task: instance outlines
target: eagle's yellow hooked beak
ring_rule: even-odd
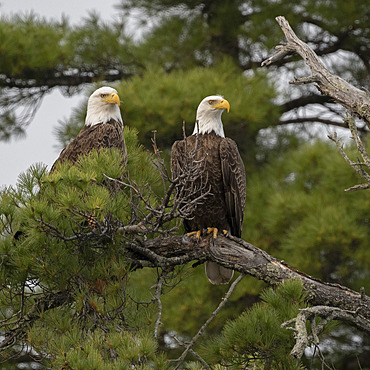
[[[120,104],[120,100],[118,94],[117,94],[113,92],[113,93],[108,96],[103,102],[105,102],[113,104],[117,104],[118,108]]]
[[[223,99],[216,104],[212,106],[212,108],[227,109],[228,113],[230,109],[230,105],[229,102],[225,99]]]

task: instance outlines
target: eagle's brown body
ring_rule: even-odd
[[[125,164],[127,157],[126,147],[123,135],[123,126],[121,122],[112,119],[106,123],[99,123],[92,126],[84,126],[81,130],[78,135],[60,154],[59,158],[54,163],[50,171],[54,171],[57,163],[61,163],[65,161],[68,161],[72,163],[76,163],[78,158],[82,155],[87,155],[93,149],[98,150],[102,148],[119,148],[122,152],[122,162]]]
[[[184,140],[174,142],[171,153],[171,169],[173,178],[179,176],[185,165],[185,160],[187,153],[192,153],[196,148],[196,159],[200,161],[204,160],[204,165],[201,176],[196,179],[196,189],[205,185],[205,190],[210,190],[209,194],[201,203],[196,205],[194,210],[189,218],[182,221],[187,232],[191,232],[211,228],[216,228],[221,231],[226,230],[234,236],[241,236],[246,197],[246,187],[245,168],[236,144],[232,139],[222,137],[213,132],[203,134],[193,135]],[[233,276],[233,271],[225,268],[214,262],[207,261],[205,265],[206,274],[210,282],[214,284],[227,284]],[[200,195],[194,194],[194,198]]]
[[[235,142],[229,138],[224,138],[212,132],[211,133],[198,135],[197,152],[197,160],[202,160],[204,157],[204,170],[201,176],[196,181],[200,184],[207,184],[210,193],[202,203],[197,205],[192,215],[192,219],[184,219],[184,227],[187,232],[213,227],[218,228],[220,231],[225,230],[229,231],[233,236],[241,237],[243,215],[245,206],[246,194],[246,188],[245,171],[244,166]],[[176,178],[180,173],[185,164],[183,162],[186,155],[185,144],[185,140],[177,141],[173,144],[171,155],[171,166],[173,177]],[[192,135],[186,139],[187,153],[194,151],[197,139],[196,135]]]

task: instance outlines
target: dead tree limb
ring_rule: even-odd
[[[153,266],[165,266],[183,264],[195,260],[202,262],[208,260],[216,262],[223,266],[255,277],[266,282],[270,285],[276,285],[290,279],[300,279],[308,296],[308,302],[313,305],[329,306],[356,312],[357,316],[362,319],[353,321],[352,325],[370,334],[370,297],[338,284],[327,283],[303,273],[288,265],[284,262],[273,257],[264,251],[241,239],[231,236],[225,237],[220,235],[215,241],[210,237],[203,238],[199,243],[194,238],[188,239],[182,236],[172,236],[165,238],[160,237],[145,241],[142,249],[150,251],[151,255],[137,255],[138,249],[133,249],[134,253],[131,257],[138,267],[138,261],[149,258]]]
[[[280,16],[276,18],[287,40],[286,44],[276,46],[276,53],[261,63],[262,66],[266,66],[278,60],[283,58],[287,55],[296,53],[301,56],[311,71],[311,76],[293,80],[289,83],[298,84],[315,83],[318,90],[346,108],[350,112],[344,120],[348,126],[359,152],[362,157],[362,163],[357,163],[349,159],[336,135],[328,137],[335,142],[340,153],[345,160],[366,182],[361,184],[350,187],[346,191],[362,190],[370,188],[370,164],[369,155],[366,151],[365,147],[361,140],[352,114],[363,120],[369,130],[370,128],[370,93],[355,87],[343,79],[329,72],[314,51],[305,43],[298,38],[284,17]]]
[[[288,265],[284,261],[276,259],[266,252],[243,240],[232,236],[219,236],[215,241],[211,235],[203,238],[199,242],[194,238],[188,238],[177,234],[177,236],[161,237],[142,241],[133,240],[125,242],[122,247],[127,250],[127,258],[131,263],[132,269],[147,267],[155,268],[159,267],[166,268],[172,266],[185,264],[194,261],[201,263],[208,260],[216,262],[223,266],[255,277],[266,282],[270,285],[276,285],[290,279],[298,279],[302,282],[309,303],[315,306],[329,306],[336,315],[333,319],[342,319],[353,326],[362,331],[370,333],[370,297],[361,292],[357,292],[338,284],[327,283],[303,273]],[[32,313],[15,322],[15,326],[5,332],[5,338],[0,344],[0,350],[14,344],[25,331],[24,324],[31,325],[38,319],[41,312],[68,304],[73,300],[70,295],[65,292],[53,293],[53,299],[48,296],[39,298]],[[339,311],[343,311],[346,315],[337,316]]]
[[[310,340],[306,325],[307,320],[311,321],[311,341],[318,346],[319,342],[319,336],[328,322],[332,320],[340,320],[352,324],[357,321],[356,327],[357,326],[367,327],[368,322],[360,322],[364,319],[357,315],[356,311],[343,310],[337,307],[321,306],[317,306],[301,309],[297,317],[282,324],[281,326],[294,331],[295,335],[296,343],[291,352],[292,357],[300,359],[303,355],[305,350],[309,344]],[[317,325],[316,320],[317,316],[322,319]],[[294,328],[288,326],[294,323],[295,324]]]
[[[297,84],[315,83],[318,90],[346,108],[365,122],[370,129],[370,94],[353,86],[343,79],[329,72],[312,49],[305,43],[298,38],[290,26],[285,17],[279,16],[275,18],[279,24],[286,38],[287,43],[276,47],[277,52],[272,56],[262,62],[261,66],[266,66],[283,58],[287,55],[296,53],[301,56],[311,71],[311,76],[294,80],[290,83]]]

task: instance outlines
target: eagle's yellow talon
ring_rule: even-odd
[[[196,235],[196,239],[199,240],[201,235],[201,230],[197,230],[199,231],[195,231],[187,233],[188,238],[189,237],[193,235]]]
[[[213,238],[216,239],[217,239],[218,231],[218,229],[217,228],[209,227],[207,228],[207,232],[208,234],[212,233],[213,234]]]

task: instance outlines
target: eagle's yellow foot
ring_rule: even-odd
[[[218,229],[217,228],[209,227],[207,229],[207,234],[213,233],[211,234],[213,234],[213,238],[216,239],[217,239],[218,231]]]
[[[186,235],[189,237],[193,235],[196,235],[196,239],[199,240],[201,235],[201,232],[203,231],[199,230],[197,231],[195,231],[187,233]]]
[[[226,237],[227,236],[230,235],[228,230],[225,230],[224,228],[223,233]]]

